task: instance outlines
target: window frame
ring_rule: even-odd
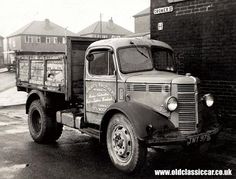
[[[136,48],[136,47],[132,45],[133,46],[127,46],[119,47],[117,50],[117,56],[119,68],[121,73],[123,74],[127,74],[140,72],[149,71],[153,71],[155,69],[154,66],[154,65],[151,52],[151,47],[146,45],[135,45],[139,48],[146,47],[148,50],[149,48],[149,57],[150,55],[152,65],[152,69],[146,70],[140,70],[129,72],[124,72],[122,69],[120,61],[119,50],[129,48]]]
[[[16,46],[16,42],[14,38],[12,41],[12,47],[15,48]]]
[[[105,51],[111,53],[113,65],[114,67],[114,71],[118,70],[117,69],[115,61],[115,57],[114,52],[111,48],[98,48],[94,49],[89,50],[88,54],[87,52],[87,55],[94,52],[101,51]],[[105,78],[103,77],[110,78],[114,78],[115,76],[116,75],[112,73],[111,75],[101,75],[91,74],[90,71],[90,61],[87,60],[87,74],[92,78]]]
[[[33,43],[33,36],[27,35],[25,35],[25,43]]]
[[[51,42],[51,38],[50,37],[46,37],[46,44],[50,44]],[[48,40],[49,40],[49,41],[48,42]]]
[[[66,44],[66,37],[62,37],[62,44]]]
[[[58,37],[53,37],[53,44],[58,44]]]
[[[172,72],[174,73],[178,71],[177,70],[176,64],[177,66],[176,61],[174,51],[168,48],[166,48],[158,46],[151,46],[150,50],[151,49],[152,60],[154,69],[158,71],[163,71]],[[171,53],[171,55],[173,59],[173,68],[174,66],[173,72],[172,70],[158,69],[156,68],[155,63],[153,57],[152,50],[155,48],[157,48],[164,51]]]
[[[36,37],[35,40],[36,38],[36,43],[41,43],[41,36],[36,36]]]

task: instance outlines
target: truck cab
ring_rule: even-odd
[[[176,65],[173,50],[168,44],[160,41],[141,38],[115,38],[117,39],[93,40],[88,41],[84,40],[77,41],[77,45],[73,44],[73,40],[69,41],[67,52],[64,57],[60,54],[58,58],[62,67],[59,75],[63,76],[56,86],[53,90],[44,83],[42,88],[34,88],[32,84],[28,85],[29,97],[26,104],[26,110],[29,116],[28,121],[31,135],[36,142],[41,143],[58,140],[62,131],[62,126],[65,125],[78,129],[83,132],[99,139],[102,143],[106,144],[110,158],[114,165],[122,171],[129,173],[135,172],[140,169],[145,161],[147,151],[147,147],[167,145],[171,145],[175,144],[185,146],[200,145],[211,140],[219,132],[220,128],[216,115],[212,109],[214,104],[214,97],[210,94],[201,94],[200,87],[200,80],[190,74],[180,75],[176,73]],[[44,62],[44,80],[58,76],[50,72],[46,72],[48,69]],[[19,91],[26,89],[19,77],[17,82]],[[40,96],[35,99],[31,96]],[[20,66],[20,60],[18,60],[18,66]],[[18,74],[20,74],[20,68],[18,68]],[[54,54],[54,58],[50,57],[51,60],[56,58]],[[83,88],[75,88],[79,86]]]

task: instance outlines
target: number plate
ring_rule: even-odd
[[[201,135],[197,135],[188,137],[187,141],[187,145],[193,144],[196,143],[200,143],[210,141],[211,138],[209,134],[199,134]]]

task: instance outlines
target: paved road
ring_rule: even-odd
[[[10,72],[4,72],[0,73],[0,92],[1,92],[15,86],[15,81],[16,83],[15,77],[16,79],[15,74],[16,73]]]
[[[154,176],[154,169],[199,169],[227,169],[229,168],[236,172],[236,143],[231,140],[225,140],[231,137],[226,134],[222,136],[218,143],[213,145],[208,154],[204,157],[198,155],[194,156],[181,152],[171,151],[163,153],[158,153],[154,150],[150,150],[148,156],[148,160],[142,172],[136,176],[128,176],[117,171],[112,165],[108,157],[107,156],[105,148],[101,147],[95,140],[74,130],[65,129],[62,136],[55,145],[40,145],[33,142],[28,132],[26,119],[26,115],[24,113],[24,106],[8,108],[0,109],[0,179],[7,179],[12,178],[23,179],[30,178],[34,179],[57,178],[114,178],[158,178]]]
[[[26,99],[27,95],[27,93],[21,91],[19,92],[17,91],[16,84],[15,73],[13,72],[0,72],[0,108],[4,106],[15,105],[21,104],[25,104]]]

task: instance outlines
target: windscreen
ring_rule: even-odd
[[[167,71],[175,71],[175,61],[173,56],[173,52],[171,50],[158,47],[152,47],[151,52],[152,50],[152,56],[154,67],[156,70]]]
[[[118,50],[118,57],[120,65],[121,71],[123,73],[129,73],[141,71],[145,71],[152,70],[153,68],[152,60],[150,55],[150,51],[148,47],[139,47],[135,46],[133,47],[129,47],[123,48]]]

